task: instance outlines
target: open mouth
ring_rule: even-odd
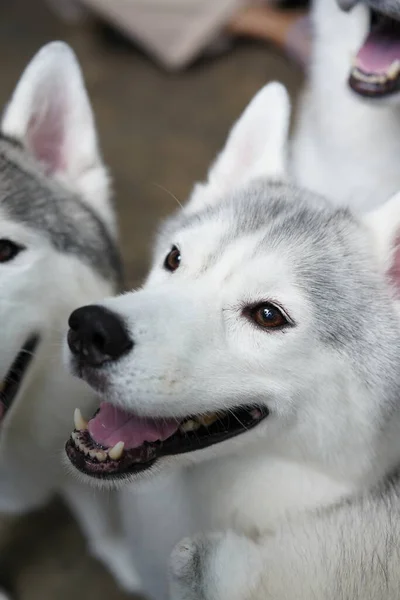
[[[393,18],[377,12],[371,9],[370,28],[366,38],[355,59],[349,79],[349,84],[352,89],[361,96],[373,98],[381,98],[400,91],[400,22]]]
[[[21,386],[30,364],[34,356],[35,351],[39,342],[39,336],[35,334],[29,337],[21,348],[2,382],[0,382],[0,422],[3,420],[6,414],[11,407],[16,397]]]
[[[268,409],[264,407],[243,407],[227,412],[218,412],[188,417],[184,419],[155,419],[136,416],[104,401],[95,415],[88,423],[83,418],[78,408],[75,412],[74,419],[75,428],[66,445],[66,453],[72,464],[84,474],[97,478],[116,479],[147,470],[161,457],[192,452],[219,443],[236,436],[254,427],[268,415]]]

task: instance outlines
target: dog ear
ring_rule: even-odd
[[[69,46],[61,42],[53,42],[43,47],[34,57],[23,73],[4,113],[1,123],[1,131],[4,135],[19,141],[30,154],[40,163],[47,174],[60,180],[74,191],[79,193],[84,200],[109,223],[113,220],[109,203],[109,184],[108,177],[99,152],[93,115],[78,62],[75,55]]]
[[[377,209],[367,214],[364,218],[365,223],[372,233],[374,242],[374,250],[382,269],[387,276],[392,286],[396,298],[400,300],[400,193],[393,197],[383,205]]]
[[[238,186],[260,177],[266,177],[272,179],[279,179],[285,176],[286,168],[286,150],[290,120],[290,101],[286,90],[283,85],[273,82],[261,89],[252,100],[231,130],[224,148],[209,171],[207,182],[195,186],[191,199],[191,208],[197,208],[204,204],[213,204],[231,190]]]

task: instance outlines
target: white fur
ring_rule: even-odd
[[[268,176],[278,179],[282,177],[286,169],[286,141],[290,120],[290,101],[286,90],[281,84],[274,82],[263,87],[255,96],[238,121],[233,127],[230,132],[224,149],[217,158],[209,172],[206,184],[197,184],[192,193],[189,210],[195,210],[204,203],[212,205],[220,199],[226,192],[259,176]]]
[[[78,192],[109,226],[115,236],[116,231],[115,216],[109,201],[109,184],[107,172],[100,156],[93,114],[85,88],[80,68],[75,55],[68,45],[62,42],[52,42],[41,49],[29,64],[21,77],[3,117],[1,127],[4,134],[23,141],[28,150],[42,163],[47,171]]]
[[[350,205],[353,210],[365,211],[379,206],[400,189],[400,175],[397,158],[400,152],[400,110],[398,94],[390,100],[364,101],[351,91],[347,83],[353,60],[367,34],[369,27],[369,10],[362,2],[349,13],[345,13],[340,10],[335,0],[315,0],[312,13],[314,39],[311,68],[305,92],[301,102],[291,155],[291,173],[295,180],[306,188],[320,193],[338,203]]]
[[[204,547],[205,558],[216,557],[214,543],[221,543],[217,534],[182,543],[173,556],[173,599],[242,600],[242,591],[258,591],[259,570],[266,557],[251,543],[313,509],[329,506],[377,482],[399,460],[399,414],[394,414],[383,435],[376,420],[377,399],[354,379],[351,366],[344,356],[333,356],[312,330],[313,309],[303,289],[297,285],[291,269],[293,257],[288,248],[256,254],[266,232],[257,229],[219,250],[218,241],[238,225],[230,213],[223,213],[224,197],[216,188],[233,200],[246,198],[246,187],[260,177],[260,163],[272,178],[284,163],[289,114],[285,93],[274,84],[271,94],[267,87],[243,114],[205,184],[195,190],[187,212],[221,204],[212,221],[199,222],[194,230],[177,227],[172,240],[167,234],[159,239],[149,278],[141,291],[106,300],[102,304],[123,317],[135,342],[134,350],[106,369],[106,398],[140,415],[184,417],[190,414],[225,409],[266,397],[272,414],[254,429],[232,439],[191,454],[160,459],[153,471],[175,465],[178,470],[140,484],[134,477],[131,486],[121,492],[125,525],[147,594],[158,600],[168,598],[166,560],[176,542],[197,532],[235,531],[222,540],[223,554],[207,562],[197,561],[198,547]],[[268,299],[275,301],[298,325],[284,333],[265,334],[243,318],[242,305]],[[387,249],[379,245],[380,230],[388,230],[388,220],[400,206],[389,211],[386,206],[376,219],[366,219],[365,236],[359,239],[367,256],[374,251],[377,264],[388,265]],[[172,243],[183,249],[180,268],[174,275],[161,268]],[[270,117],[272,142],[261,143],[258,134],[265,114]],[[255,153],[245,152],[249,162],[237,160],[245,148],[252,148],[255,135]],[[214,589],[218,573],[222,588]],[[262,110],[257,99],[268,99]],[[294,600],[290,594],[277,599]],[[254,571],[254,587],[248,584]],[[247,570],[239,573],[241,563]]]
[[[9,216],[0,204],[0,239],[8,239],[26,247],[12,262],[0,264],[0,319],[1,323],[0,380],[4,378],[12,362],[31,332],[40,332],[41,343],[20,391],[2,425],[0,441],[0,510],[6,514],[23,512],[42,505],[56,492],[62,491],[88,534],[93,552],[107,563],[120,577],[121,584],[128,588],[138,587],[133,574],[124,565],[118,529],[109,524],[106,506],[101,494],[89,494],[84,486],[78,486],[62,466],[62,450],[72,426],[71,415],[77,404],[89,413],[96,405],[95,395],[86,385],[70,376],[63,367],[61,342],[69,315],[74,308],[113,293],[115,286],[74,254],[58,251],[41,231]],[[114,236],[115,220],[109,197],[108,177],[99,153],[93,117],[80,70],[74,54],[65,44],[58,42],[47,45],[35,57],[25,71],[6,110],[1,126],[2,133],[19,141],[28,151],[21,169],[62,197],[67,189],[79,194]],[[10,156],[17,160],[22,152],[9,146]],[[19,194],[29,193],[20,188]],[[0,190],[4,196],[9,190]]]

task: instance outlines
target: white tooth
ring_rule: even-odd
[[[180,430],[184,432],[185,433],[199,429],[200,425],[201,424],[193,420],[187,420],[180,426]]]
[[[92,449],[94,450],[90,450],[89,453],[90,457],[98,459],[101,462],[105,461],[107,457],[107,453],[101,450]]]
[[[117,460],[121,458],[123,454],[124,448],[124,442],[120,440],[113,448],[109,450],[108,454],[111,459],[113,460]]]
[[[103,462],[105,461],[107,457],[107,453],[103,451],[97,451],[95,456],[98,460],[99,462]]]
[[[206,427],[207,427],[213,423],[218,419],[218,415],[215,413],[208,413],[208,414],[197,416],[197,421],[202,425]]]
[[[379,76],[371,74],[366,74],[361,71],[356,67],[355,68],[352,73],[354,77],[356,77],[358,80],[363,81],[369,83],[380,83],[385,81],[384,75],[383,77],[383,81],[381,81],[381,76]]]
[[[76,408],[74,412],[74,423],[75,429],[79,431],[83,431],[88,429],[88,424],[83,418],[81,412],[79,408]]]
[[[390,66],[387,72],[387,77],[390,79],[395,79],[399,73],[400,71],[400,62],[399,60],[395,60]]]
[[[77,442],[77,446],[79,450],[83,452],[84,454],[88,454],[89,450],[85,445],[84,443],[79,440]]]

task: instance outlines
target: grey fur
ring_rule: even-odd
[[[260,239],[256,252],[260,254],[277,249],[289,255],[298,286],[308,295],[315,314],[315,335],[323,342],[332,346],[353,364],[367,388],[386,386],[384,397],[389,404],[396,405],[400,396],[400,383],[398,379],[398,366],[400,362],[400,329],[392,305],[387,302],[387,290],[382,285],[378,267],[373,268],[375,259],[365,250],[363,227],[348,209],[332,206],[322,197],[290,185],[259,180],[248,188],[194,214],[181,213],[167,221],[160,233],[159,246],[165,246],[167,238],[173,242],[175,233],[182,229],[193,229],[205,222],[221,221],[226,223],[226,232],[208,254],[204,251],[203,269],[212,268],[226,250],[239,239],[257,232]],[[380,332],[376,330],[370,319],[378,319]],[[382,381],[382,369],[386,372],[386,380]],[[360,348],[364,359],[360,362]],[[385,338],[380,334],[385,330]]]
[[[105,278],[121,287],[122,283],[122,263],[116,244],[106,226],[90,207],[79,198],[56,182],[45,176],[40,167],[23,148],[19,143],[4,136],[0,136],[0,206],[14,220],[44,234],[57,251],[75,255]]]

